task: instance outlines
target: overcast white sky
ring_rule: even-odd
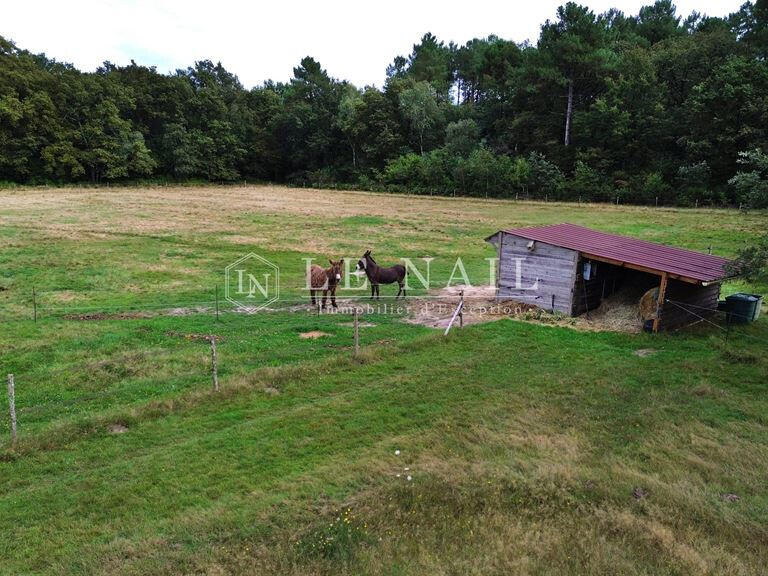
[[[156,66],[161,73],[183,68],[202,58],[220,62],[249,88],[267,79],[287,81],[301,58],[311,54],[334,77],[350,80],[358,86],[383,84],[386,67],[397,54],[407,55],[416,41],[428,30],[443,40],[463,44],[469,39],[493,34],[519,42],[537,39],[540,25],[555,16],[556,7],[566,0],[462,0],[421,1],[417,0],[303,0],[270,2],[222,0],[207,3],[195,0],[34,0],[18,1],[2,0],[0,11],[0,34],[15,41],[19,47],[72,63],[82,70],[93,70],[105,60],[127,65],[132,58],[139,64]],[[744,0],[677,0],[678,14],[686,16],[693,10],[713,16],[721,16],[737,10]],[[653,0],[581,0],[597,13],[614,6],[631,15]]]

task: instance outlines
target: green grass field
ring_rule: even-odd
[[[501,227],[566,221],[730,256],[766,228],[767,214],[413,197],[262,187],[167,189],[24,189],[0,192],[0,374],[15,373],[20,442],[10,447],[7,398],[0,393],[0,574],[761,574],[768,563],[768,396],[768,320],[732,329],[728,337],[710,325],[660,336],[594,332],[508,320],[466,327],[449,335],[383,314],[366,316],[360,356],[353,357],[350,316],[281,311],[250,315],[224,313],[217,323],[209,307],[226,265],[242,254],[254,250],[281,265],[281,293],[287,301],[302,297],[303,256],[355,258],[370,247],[380,259],[434,256],[433,283],[440,284],[460,255],[473,279],[484,277],[492,251],[482,239]],[[211,391],[207,334],[218,336],[220,392]],[[768,292],[768,285],[733,282],[726,289]],[[161,308],[202,307],[200,313],[153,314]],[[31,287],[38,296],[38,322],[32,322]],[[311,330],[328,334],[316,340],[300,337]],[[76,317],[95,312],[108,313],[87,321]]]

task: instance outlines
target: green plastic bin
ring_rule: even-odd
[[[745,324],[754,321],[759,317],[762,300],[762,296],[744,293],[738,293],[726,297],[726,311],[728,322],[736,324]]]

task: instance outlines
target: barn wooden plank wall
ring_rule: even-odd
[[[501,243],[498,285],[498,299],[511,299],[540,307],[546,310],[553,310],[553,297],[555,310],[571,316],[572,310],[574,282],[578,253],[574,251],[538,242],[535,242],[532,250],[528,249],[529,240],[524,238],[502,233],[492,242],[498,247]],[[521,265],[521,288],[529,288],[538,281],[538,290],[519,289],[516,283],[516,258],[524,259]]]
[[[666,292],[666,299],[681,303],[692,305],[688,311],[667,302],[660,311],[660,329],[669,330],[679,328],[699,321],[701,317],[708,318],[715,314],[720,293],[720,284],[712,284],[708,286],[696,285],[676,280],[670,280]]]

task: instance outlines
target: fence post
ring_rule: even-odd
[[[211,348],[212,368],[212,380],[214,391],[219,392],[219,387],[217,371],[217,353],[216,349],[215,336],[211,334],[210,339]]]
[[[11,435],[12,445],[15,446],[17,439],[17,425],[15,405],[15,393],[14,374],[8,374],[7,381],[10,417]]]
[[[464,293],[462,290],[460,293],[460,300],[448,324],[444,333],[444,336],[447,336],[453,324],[458,316],[460,323],[460,327],[463,327],[463,317],[464,297]]]
[[[354,319],[354,353],[356,357],[359,353],[359,315],[358,310],[359,309],[355,308]]]
[[[218,323],[219,319],[219,303],[218,288],[218,284],[216,284],[215,287],[215,310],[216,320]]]

